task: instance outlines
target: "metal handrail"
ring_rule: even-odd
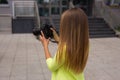
[[[16,8],[18,8],[19,7],[20,8],[20,7],[23,7],[24,8],[24,7],[34,7],[34,3],[35,1],[12,1],[12,15],[13,15],[13,19],[16,18],[16,16],[18,16],[19,15],[19,16],[24,16],[25,17],[25,15],[20,15],[18,14],[18,15],[16,15]],[[26,15],[26,16],[29,16],[29,15]],[[23,5],[25,5],[23,6]],[[31,16],[31,15],[30,15]],[[33,15],[34,16],[34,15]]]
[[[35,22],[37,28],[40,28],[40,19],[38,7],[37,1],[13,1],[12,6],[13,14],[12,12],[13,18],[14,19],[17,17],[31,17],[35,18],[36,21]],[[16,12],[16,8],[20,8],[23,7],[23,9],[25,9],[25,7],[33,8],[33,12],[34,10],[33,14],[29,14],[29,11],[27,15],[25,14],[18,14],[14,12]],[[23,10],[23,11],[24,11],[24,10]]]

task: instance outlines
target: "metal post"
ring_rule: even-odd
[[[35,2],[35,8],[37,20],[38,26],[40,29],[40,18],[38,8],[37,2]]]
[[[13,0],[12,5],[12,14],[14,20],[15,18],[15,2]]]

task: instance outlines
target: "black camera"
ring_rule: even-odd
[[[52,25],[45,24],[39,28],[35,28],[33,29],[33,33],[38,39],[40,34],[41,36],[41,30],[43,32],[46,39],[51,38],[53,38],[53,33],[51,29],[49,28],[53,28]]]

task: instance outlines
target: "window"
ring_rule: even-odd
[[[37,0],[39,4],[45,3],[49,3],[49,0]]]
[[[55,14],[60,14],[60,12],[59,7],[52,7],[51,12],[53,13],[51,14],[57,15]]]
[[[8,4],[8,1],[6,0],[0,0],[0,4]]]
[[[49,16],[49,8],[39,8],[39,15],[42,16]]]
[[[62,3],[62,5],[67,5],[68,1],[67,3],[67,0],[63,0]]]
[[[38,3],[41,4],[43,3],[43,0],[38,0]]]

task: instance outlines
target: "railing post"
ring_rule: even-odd
[[[35,2],[35,9],[37,20],[38,27],[40,28],[40,19],[38,7],[36,0]]]
[[[15,18],[15,2],[13,0],[12,5],[12,16],[14,20]]]

